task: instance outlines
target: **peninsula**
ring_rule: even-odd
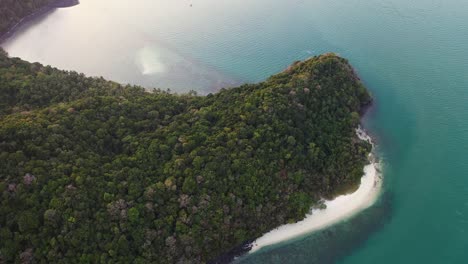
[[[7,263],[18,261],[57,262],[77,262],[204,263],[247,241],[255,239],[281,225],[301,221],[322,198],[331,198],[358,188],[372,145],[356,136],[362,109],[371,102],[371,97],[347,61],[333,54],[326,54],[295,63],[283,72],[257,84],[247,84],[203,96],[194,93],[174,94],[156,89],[150,92],[141,87],[121,84],[14,58],[0,51],[0,244],[0,259]]]

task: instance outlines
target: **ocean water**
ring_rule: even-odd
[[[335,52],[349,59],[375,97],[375,106],[364,119],[364,124],[379,146],[377,151],[385,164],[384,194],[376,205],[348,220],[321,231],[267,248],[238,259],[237,263],[466,263],[468,259],[468,14],[468,1],[456,0],[288,0],[177,0],[173,1],[153,0],[81,0],[81,4],[71,8],[55,10],[25,26],[2,45],[11,55],[93,75],[99,75],[122,82],[136,83],[149,87],[170,88],[177,93],[194,89],[203,93],[244,82],[257,82],[287,67],[291,62],[329,51]]]

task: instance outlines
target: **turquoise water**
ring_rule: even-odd
[[[174,87],[180,92],[192,87],[206,93],[219,87],[246,81],[255,82],[283,69],[294,60],[329,51],[334,51],[349,59],[374,95],[376,104],[364,121],[367,128],[376,138],[381,156],[385,162],[385,193],[379,203],[348,221],[296,241],[281,244],[240,259],[240,263],[465,263],[468,257],[468,53],[468,2],[459,0],[365,0],[295,0],[291,1],[279,0],[227,0],[141,1],[84,0],[80,6],[54,11],[34,25],[26,27],[2,46],[13,55],[95,75],[102,75],[123,82],[135,82],[148,86]],[[141,60],[152,58],[145,68]]]

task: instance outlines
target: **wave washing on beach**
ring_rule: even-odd
[[[264,247],[295,238],[329,226],[337,223],[371,206],[377,199],[380,192],[382,180],[380,167],[380,163],[376,161],[372,153],[369,156],[370,164],[364,167],[364,173],[359,188],[353,193],[339,196],[332,200],[325,201],[326,209],[313,209],[303,220],[293,224],[287,224],[279,227],[265,234],[252,243],[252,247],[249,253],[254,252]],[[359,127],[356,131],[357,136],[362,140],[367,141],[372,144],[371,138]]]

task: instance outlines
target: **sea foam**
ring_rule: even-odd
[[[332,200],[325,201],[326,209],[312,209],[310,213],[302,220],[296,223],[283,225],[265,234],[252,243],[252,247],[250,253],[254,252],[266,246],[275,244],[305,235],[314,231],[322,229],[346,219],[360,211],[369,207],[376,201],[379,195],[382,181],[380,163],[376,161],[372,153],[368,155],[370,163],[364,167],[364,173],[359,187],[354,193],[339,196]],[[359,127],[355,132],[361,140],[365,140],[372,144],[371,138]]]

